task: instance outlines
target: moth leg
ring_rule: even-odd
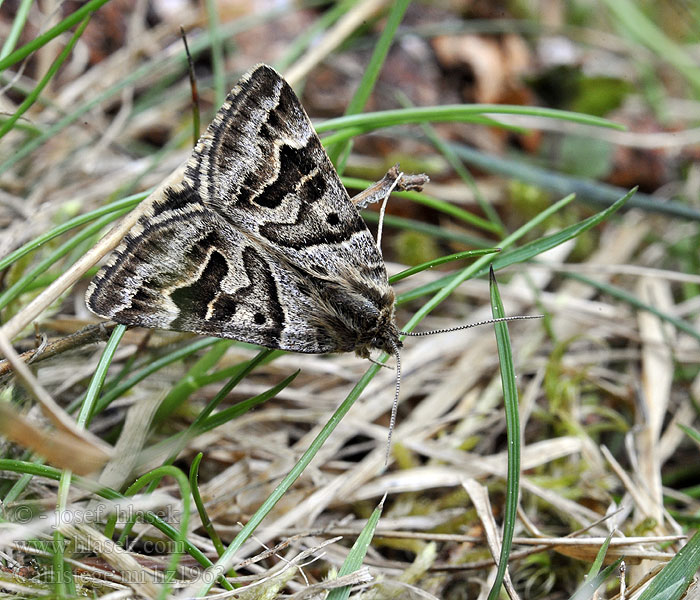
[[[383,226],[386,208],[390,195],[398,185],[402,179],[404,174],[401,171],[394,180],[391,186],[387,191],[380,208],[376,244],[381,255],[382,252],[381,247],[381,243],[383,230]]]
[[[376,202],[380,202],[387,198],[392,191],[420,191],[423,185],[429,181],[428,175],[422,174],[416,174],[408,175],[400,173],[398,163],[388,171],[383,178],[355,196],[350,199],[358,210],[364,209],[369,205]]]
[[[394,369],[390,366],[386,364],[378,362],[378,361],[370,357],[368,357],[368,359],[370,362],[383,368],[386,368],[390,370],[392,370]]]

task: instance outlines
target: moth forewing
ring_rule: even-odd
[[[313,353],[353,350],[366,357],[373,348],[390,351],[400,344],[394,320],[394,298],[379,249],[343,186],[305,112],[290,86],[272,68],[261,64],[247,73],[233,89],[194,149],[180,182],[170,186],[152,203],[94,279],[87,293],[87,306],[98,315],[127,325],[165,328],[235,339],[277,349]],[[397,171],[390,171],[369,196],[371,202],[398,185]],[[420,177],[409,184],[418,188],[427,178]]]

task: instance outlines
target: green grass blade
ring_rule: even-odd
[[[521,445],[520,434],[519,406],[515,372],[510,341],[506,322],[493,323],[495,330],[504,400],[506,419],[508,458],[506,488],[506,500],[504,509],[502,541],[497,573],[488,597],[489,600],[495,600],[499,597],[500,591],[507,569],[517,517],[517,508],[519,500],[520,462]],[[490,269],[490,284],[492,315],[494,319],[503,319],[506,315],[499,293],[493,269]]]
[[[115,214],[106,215],[96,221],[65,242],[41,261],[36,266],[26,273],[0,295],[0,311],[21,294],[37,277],[41,275],[62,257],[83,242],[96,234],[106,225],[119,216],[126,213],[129,209],[123,209]]]
[[[125,87],[132,84],[147,73],[146,69],[140,68],[122,78],[120,81],[74,111],[64,116],[55,123],[43,131],[42,134],[26,142],[9,157],[4,162],[0,163],[0,174],[7,172],[10,168],[31,154],[46,142],[52,139],[65,128],[77,120],[84,114]],[[149,64],[148,73],[153,66]]]
[[[437,293],[416,312],[413,318],[401,329],[409,332],[421,320],[445,299],[464,281],[487,269],[495,260],[492,254],[480,258],[471,265],[442,281]],[[571,201],[570,198],[564,198],[547,210],[537,216],[501,241],[499,245],[502,249],[507,249],[528,233],[536,224],[544,219],[546,215]],[[397,304],[401,301],[405,301],[406,294],[397,298]],[[623,205],[621,200],[619,206]]]
[[[9,506],[16,502],[25,492],[27,488],[32,481],[34,475],[27,474],[23,474],[12,486],[7,493],[3,497],[3,503]],[[40,457],[36,456],[31,458],[35,463],[39,465],[43,464],[44,459]]]
[[[221,389],[207,405],[197,416],[189,427],[192,430],[197,430],[201,423],[203,423],[234,388],[249,374],[259,365],[269,361],[281,354],[281,352],[265,348],[260,351],[257,355],[247,362],[237,366],[236,372],[233,373],[229,381]]]
[[[116,220],[123,210],[129,210],[135,206],[148,195],[148,192],[133,195],[116,201],[90,212],[73,218],[45,233],[15,250],[0,260],[0,271],[5,269],[19,259],[54,238],[70,230],[110,213],[117,213],[112,218]]]
[[[199,435],[219,427],[228,422],[245,414],[257,406],[273,398],[284,389],[295,379],[299,372],[298,370],[279,383],[258,395],[239,402],[205,418],[198,419],[196,427],[192,424],[187,430],[155,444],[149,449],[149,453],[160,455],[167,452],[170,456],[166,462],[172,462],[189,441]]]
[[[526,261],[577,236],[600,223],[622,207],[634,193],[634,189],[618,200],[610,207],[580,222],[570,226],[554,234],[526,244],[522,247],[500,253],[490,260],[495,270]],[[452,286],[457,278],[462,277],[459,273],[455,275],[450,275],[401,295],[397,299],[397,304],[408,302],[429,293]],[[563,199],[536,217],[505,240],[500,246],[504,247],[511,244],[513,240],[523,236],[526,230],[532,229],[533,222],[540,221],[545,213],[552,214],[555,209],[571,201],[573,195]],[[471,276],[476,277],[485,275],[489,268],[488,264],[479,264]]]
[[[700,444],[700,432],[692,428],[682,424],[678,424],[678,427],[683,431],[693,440],[698,444]]]
[[[125,325],[119,324],[114,329],[102,354],[89,385],[76,420],[78,425],[83,428],[87,428],[91,420],[95,413],[97,399],[103,387],[109,365],[110,366],[120,342],[127,328]]]
[[[132,72],[128,73],[115,84],[91,100],[60,119],[35,138],[25,143],[10,156],[0,164],[0,174],[4,173],[17,163],[31,154],[46,142],[52,139],[65,128],[79,119],[94,107],[120,93],[125,87],[132,86],[142,78],[151,76],[155,72],[165,74],[173,70],[184,71],[187,67],[187,60],[184,49],[175,55],[162,57],[146,62]],[[217,37],[227,39],[250,28],[267,22],[275,18],[283,16],[290,10],[286,5],[265,12],[253,14],[236,20],[220,28]],[[192,54],[196,54],[208,46],[209,38],[201,38],[192,42],[191,47]],[[80,13],[81,19],[85,8],[94,3],[90,2],[70,16],[72,17]],[[103,3],[108,0],[99,0]]]
[[[189,370],[186,376],[194,379],[203,376],[211,370],[220,360],[225,354],[230,346],[236,342],[234,340],[220,339],[218,343],[214,344],[203,356],[199,358]]]
[[[588,577],[584,583],[577,590],[571,597],[570,600],[589,600],[597,597],[596,595],[596,591],[619,566],[623,559],[619,558],[600,572]]]
[[[0,128],[0,139],[12,129],[17,120],[32,106],[39,96],[42,91],[54,76],[65,60],[69,56],[78,40],[84,31],[92,14],[88,14],[82,21],[69,41],[58,56],[52,63],[46,73],[32,91],[24,100],[12,116],[6,120]]]
[[[600,571],[611,540],[615,531],[611,531],[597,553],[594,561],[586,576],[585,581],[570,598],[570,600],[588,600],[593,597],[596,591],[614,569],[621,563],[622,559],[619,559],[602,572]]]
[[[449,144],[448,144],[440,137],[432,126],[424,123],[421,126],[428,137],[436,148],[440,151],[457,174],[471,189],[481,209],[489,218],[491,224],[496,232],[504,236],[506,232],[505,227],[497,212],[493,206],[484,199],[474,179]]]
[[[211,418],[211,414],[216,408],[241,381],[260,364],[270,360],[280,352],[266,349],[260,351],[256,357],[233,368],[224,370],[234,372],[230,379],[198,415],[184,432],[178,434],[177,439],[171,438],[163,441],[162,446],[167,448],[169,456],[165,463],[172,463],[190,440],[203,433],[217,427],[246,413],[253,408],[274,397],[295,379],[298,371],[275,386],[256,396],[240,402],[217,413]],[[153,447],[157,454],[157,447]]]
[[[252,516],[236,536],[212,570],[196,589],[195,596],[205,596],[213,583],[212,579],[219,578],[230,566],[236,553],[302,473],[350,409],[356,400],[380,368],[378,365],[372,365],[354,387],[350,393],[334,413],[294,466]]]
[[[56,468],[40,464],[18,460],[0,458],[0,470],[13,472],[36,477],[41,477],[56,481],[60,481],[63,475],[63,471]],[[103,498],[115,501],[124,500],[128,497],[112,489],[96,484],[93,480],[73,475],[71,479],[71,484]],[[151,512],[143,513],[143,519],[172,540],[178,540],[180,532]],[[213,566],[211,561],[195,546],[185,539],[184,544],[184,550],[203,567]],[[223,578],[219,583],[227,589],[233,589]]]
[[[465,210],[448,202],[430,196],[421,192],[413,191],[405,191],[403,192],[393,192],[397,197],[409,199],[417,203],[442,213],[447,214],[478,228],[494,233],[499,232],[499,228],[492,223]],[[358,189],[363,190],[370,186],[372,182],[363,179],[347,177],[342,177],[341,180],[346,188]]]
[[[151,483],[156,483],[166,476],[172,477],[179,486],[182,503],[182,510],[180,520],[180,528],[177,532],[175,551],[171,553],[171,557],[165,572],[166,576],[158,597],[163,600],[168,597],[169,584],[173,581],[177,574],[177,567],[181,558],[187,539],[187,533],[190,515],[191,491],[188,479],[181,470],[171,465],[159,467],[137,479],[125,492],[125,496],[132,496],[145,486]]]
[[[682,598],[691,582],[700,568],[700,531],[696,531],[693,536],[668,563],[639,597],[639,600],[678,600]]]
[[[495,232],[502,236],[506,233],[505,227],[498,213],[492,205],[484,199],[474,179],[449,144],[445,142],[432,125],[424,122],[421,126],[426,136],[437,150],[441,153],[451,167],[472,191],[479,206],[487,217]],[[404,107],[409,107],[414,105],[404,93],[399,91],[398,93],[400,101]],[[499,126],[495,122],[493,126]]]
[[[202,421],[198,428],[197,434],[206,432],[218,427],[229,421],[239,417],[248,412],[253,408],[273,398],[291,383],[300,372],[296,371],[279,383],[262,393],[220,411],[215,414],[210,416]]]
[[[84,429],[88,426],[97,397],[102,387],[106,373],[113,358],[117,347],[126,329],[122,324],[114,329],[91,380],[85,400],[81,407],[76,423],[79,428]],[[53,554],[53,561],[54,573],[57,574],[55,591],[58,597],[70,596],[74,597],[76,593],[75,584],[71,567],[64,559],[64,553],[58,550],[65,547],[64,536],[57,528],[53,533],[53,538],[55,546]],[[66,506],[71,484],[71,472],[64,469],[60,479],[58,493],[57,512],[61,513],[66,510]]]
[[[636,192],[636,187],[606,209],[580,222],[567,227],[556,233],[528,243],[519,248],[504,252],[495,257],[493,263],[495,269],[501,269],[511,265],[523,262],[532,258],[578,236],[601,223],[625,205]],[[477,275],[485,275],[487,270],[483,268]],[[570,196],[564,199],[568,202],[572,197]]]
[[[0,59],[4,59],[12,51],[16,44],[26,23],[30,8],[33,3],[33,0],[22,0],[18,8],[9,34],[0,51]]]
[[[222,40],[219,33],[220,25],[217,4],[214,0],[206,0],[205,4],[208,21],[209,35],[211,46],[211,56],[214,79],[215,103],[217,107],[222,105],[228,92],[226,84],[224,50]]]
[[[603,564],[604,559],[611,540],[614,534],[614,530],[609,533],[609,534],[597,553],[594,561],[587,575],[587,578],[591,578],[598,574]]]
[[[220,339],[201,357],[188,370],[186,374],[182,376],[180,380],[175,383],[170,391],[163,400],[156,412],[153,420],[154,424],[161,422],[173,413],[190,395],[201,387],[198,378],[202,376],[212,368],[218,362],[228,349],[235,341]]]
[[[643,303],[638,297],[616,286],[591,279],[582,275],[575,273],[563,273],[566,277],[580,281],[598,289],[611,296],[623,301],[636,308],[647,311],[677,328],[700,341],[700,331],[688,322],[661,311],[652,305]]]
[[[367,552],[372,540],[383,510],[386,495],[380,502],[373,512],[357,538],[343,564],[338,572],[338,576],[343,576],[348,575],[356,571],[362,567]],[[327,597],[327,600],[347,600],[351,591],[351,585],[331,590]]]
[[[374,87],[398,28],[409,5],[411,0],[396,0],[390,4],[391,8],[381,34],[374,47],[373,53],[365,68],[363,76],[357,89],[346,108],[346,115],[356,115],[362,111]],[[327,149],[332,162],[337,165],[339,175],[343,170],[342,165],[344,161],[339,161],[341,156],[347,156],[351,147],[351,141],[336,143]]]
[[[489,248],[493,246],[493,242],[491,240],[467,233],[458,231],[453,231],[434,225],[385,213],[384,226],[414,232],[423,233],[441,240],[451,241],[479,248]],[[362,212],[363,219],[368,223],[378,223],[379,219],[379,213],[368,210]]]
[[[109,391],[101,396],[96,407],[96,414],[106,409],[110,403],[123,395],[131,388],[150,375],[165,367],[189,356],[220,341],[219,338],[205,338],[196,340],[183,347],[171,352],[160,358],[151,361],[127,380],[115,387],[110,387]],[[67,410],[72,413],[82,402],[82,398],[79,398],[70,404]]]
[[[462,145],[451,144],[455,151],[460,158],[469,164],[485,171],[533,184],[558,194],[567,194],[574,193],[579,200],[600,206],[609,206],[626,191],[622,188],[611,185],[557,173],[528,164],[528,160],[497,157]],[[646,211],[700,221],[700,210],[694,207],[647,194],[637,192],[629,204],[630,208],[636,207]]]
[[[508,105],[482,104],[456,104],[390,110],[350,115],[327,120],[314,126],[317,132],[322,133],[347,128],[356,128],[365,133],[373,130],[390,126],[429,122],[471,122],[472,117],[486,114],[516,114],[562,120],[589,125],[621,130],[623,127],[609,120],[574,112],[554,109]]]
[[[672,64],[677,71],[681,73],[695,90],[696,95],[700,95],[700,73],[696,59],[670,39],[658,26],[643,13],[638,4],[629,0],[603,0],[610,12],[616,17],[620,28],[627,32],[638,43],[650,49],[655,56],[668,63]],[[651,8],[655,8],[652,3]]]
[[[283,56],[278,60],[274,64],[275,69],[280,72],[284,72],[288,67],[292,65],[313,42],[316,38],[324,32],[357,3],[357,0],[343,0],[333,5],[307,27],[288,45]]]
[[[52,535],[53,545],[51,549],[54,578],[53,582],[55,593],[58,598],[74,597],[76,591],[72,568],[65,559],[67,554],[67,544],[63,535],[58,528],[54,528]],[[57,514],[64,514],[67,508],[70,489],[71,477],[71,472],[63,469],[59,482],[56,498],[57,498],[55,510]]]
[[[466,258],[471,258],[499,252],[501,249],[493,249],[473,250],[456,253],[438,258],[404,270],[394,275],[389,278],[389,283],[393,284],[398,281],[416,274],[423,271],[449,262]]]
[[[207,512],[199,490],[199,483],[198,479],[199,471],[199,465],[203,457],[203,453],[199,452],[194,458],[190,467],[189,479],[192,496],[200,518],[201,523],[207,533],[208,538],[213,544],[218,555],[221,556],[225,550],[225,548]],[[229,573],[229,576],[235,576],[235,573]]]
[[[36,50],[40,48],[81,21],[87,16],[95,11],[109,0],[90,0],[49,30],[39,35],[30,42],[0,60],[0,71],[4,70],[10,66],[20,61]]]
[[[344,127],[336,132],[331,134],[324,135],[321,140],[325,148],[348,140],[352,138],[366,133],[382,126],[376,125],[369,128],[361,126],[349,127]],[[506,131],[517,133],[527,133],[527,129],[502,122],[484,115],[474,114],[465,121],[475,125],[482,125],[488,127],[496,127]],[[394,127],[401,127],[401,123],[386,126],[387,129]],[[448,121],[451,119],[444,119]]]

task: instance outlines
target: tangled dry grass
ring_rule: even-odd
[[[27,307],[77,262],[109,227],[114,212],[35,247],[3,271],[3,294],[21,281],[23,288],[3,305],[3,333],[30,364],[28,384],[20,382],[3,363],[3,402],[14,404],[3,425],[3,564],[0,585],[8,596],[92,594],[104,598],[162,595],[161,575],[182,552],[171,595],[187,590],[203,576],[192,547],[215,563],[218,535],[226,547],[258,512],[367,371],[369,363],[351,355],[311,356],[263,352],[243,344],[162,331],[127,330],[114,354],[99,395],[112,401],[89,415],[89,434],[71,416],[62,439],[60,419],[85,403],[113,328],[92,328],[80,338],[69,336],[96,322],[82,300],[92,269],[67,288],[51,294],[36,320]],[[516,322],[510,327],[522,432],[520,499],[506,588],[512,598],[568,598],[578,588],[611,531],[605,564],[624,556],[628,597],[640,592],[686,544],[697,522],[697,405],[700,395],[698,329],[697,214],[671,214],[670,189],[680,198],[698,197],[690,128],[679,146],[668,146],[671,131],[644,133],[654,152],[635,147],[640,162],[662,172],[641,198],[663,204],[667,214],[654,213],[643,202],[531,260],[498,271],[500,294],[509,314],[545,314],[544,320]],[[319,598],[348,584],[357,598],[487,598],[500,550],[508,450],[499,361],[491,327],[478,328],[406,341],[398,422],[388,468],[384,456],[395,374],[381,368],[309,464],[239,549],[229,571],[232,597]],[[333,26],[319,9],[242,3],[219,4],[220,21],[210,21],[202,5],[111,1],[95,13],[74,49],[32,107],[0,143],[0,258],[88,211],[137,194],[126,210],[178,168],[191,148],[191,96],[178,27],[183,24],[194,56],[204,114],[216,109],[220,70],[228,87],[252,63],[278,63],[295,86],[306,82],[304,102],[313,117],[341,113],[361,78],[391,3],[363,0],[338,13]],[[397,107],[396,87],[418,104],[438,104],[461,91],[454,83],[468,55],[502,64],[501,72],[472,70],[476,101],[524,103],[523,64],[537,68],[523,33],[477,34],[459,8],[410,8],[367,110]],[[360,136],[347,160],[346,174],[377,180],[394,161],[432,176],[425,194],[480,215],[483,198],[513,231],[556,198],[540,187],[478,173],[475,190],[452,170],[451,154],[439,153],[417,127]],[[419,262],[468,248],[469,238],[497,246],[501,237],[404,197],[391,200],[385,254],[390,275],[401,271],[408,256]],[[488,282],[470,278],[423,321],[421,329],[445,328],[490,318]],[[67,32],[3,73],[2,112],[12,115],[70,38]],[[496,152],[511,149],[514,135],[524,151],[546,143],[535,136],[481,124],[449,123],[434,127],[441,139]],[[200,452],[203,456],[195,484],[211,523],[182,500],[183,483],[171,466],[160,482],[132,498],[95,498],[96,487],[121,492],[169,458],[186,475]],[[622,63],[649,59],[649,51],[612,35],[596,44],[592,27],[568,42]],[[64,472],[28,468],[32,455],[23,446],[78,472],[78,459],[104,452],[109,462],[91,479],[71,481]],[[335,576],[385,493],[383,511],[361,569]],[[530,232],[526,241],[536,241],[595,212],[575,202]],[[260,361],[220,404],[210,428],[188,435],[204,407],[253,360]],[[108,520],[117,505],[120,511],[152,511],[173,527],[175,542],[151,522],[140,520],[120,539],[126,522]],[[32,6],[24,44],[71,12],[63,4],[52,12]],[[397,296],[438,282],[455,268],[450,263],[396,283]],[[700,113],[696,99],[667,105],[674,128],[688,128]],[[648,117],[634,94],[615,117],[628,122]],[[424,296],[401,303],[396,320],[405,324],[426,301]],[[586,136],[634,144],[626,133],[588,128]],[[619,597],[620,583],[612,577],[597,597]],[[16,14],[5,4],[1,32],[8,33]],[[589,180],[594,200],[614,192]],[[620,167],[617,182],[635,177]],[[48,402],[57,415],[52,425],[46,415]],[[176,533],[185,521],[187,546]]]

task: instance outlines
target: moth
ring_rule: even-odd
[[[92,281],[86,295],[87,306],[94,314],[126,325],[185,331],[239,340],[272,348],[304,353],[353,352],[367,358],[372,350],[385,351],[397,357],[397,386],[392,421],[395,416],[400,378],[400,335],[424,335],[399,331],[394,320],[394,299],[381,253],[359,212],[357,207],[386,196],[395,188],[417,188],[428,179],[424,176],[403,176],[393,169],[383,180],[351,201],[296,95],[280,75],[269,66],[259,65],[246,74],[232,91],[197,144],[186,165],[183,180],[169,187],[150,205]]]
[[[86,294],[87,307],[97,315],[130,326],[155,327],[235,339],[271,348],[307,353],[354,352],[367,358],[373,348],[395,354],[402,345],[394,319],[394,298],[380,250],[340,180],[294,91],[273,68],[261,64],[245,75],[233,89],[196,146],[186,166],[183,181],[166,189],[161,198],[152,203],[92,281]]]

